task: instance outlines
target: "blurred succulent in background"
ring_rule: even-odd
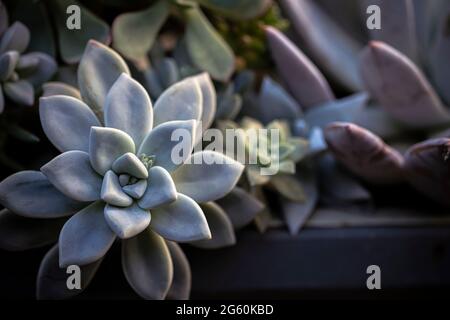
[[[192,242],[199,245],[211,236],[207,218],[221,231],[217,217],[225,214],[212,201],[223,198],[234,187],[242,172],[244,166],[220,153],[208,151],[191,152],[196,142],[195,135],[203,130],[198,121],[213,117],[213,113],[202,108],[212,108],[213,86],[206,75],[191,77],[175,84],[163,93],[153,107],[145,89],[128,75],[130,70],[118,54],[98,42],[90,41],[78,68],[79,94],[72,88],[53,83],[47,89],[47,96],[40,100],[40,118],[46,137],[63,153],[43,166],[40,171],[24,171],[14,174],[0,183],[0,202],[6,208],[0,214],[1,246],[16,250],[47,244],[57,237],[58,227],[62,226],[58,242],[43,259],[38,276],[38,298],[64,298],[76,294],[67,289],[64,278],[65,268],[71,264],[83,267],[83,289],[88,285],[104,256],[118,236],[122,241],[122,265],[127,280],[139,295],[147,299],[188,298],[190,283],[189,265],[181,250],[175,242]],[[178,129],[189,131],[189,150],[180,152],[182,163],[176,164],[172,157],[173,148],[181,141],[172,139],[172,134]],[[8,237],[16,231],[15,237]]]

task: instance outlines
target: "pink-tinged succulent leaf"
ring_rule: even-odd
[[[131,74],[125,62],[116,52],[104,45],[94,40],[90,40],[86,47],[78,68],[78,85],[82,98],[97,115],[101,120],[106,97],[108,92],[119,76],[123,73]]]
[[[230,219],[233,226],[236,229],[242,228],[252,222],[256,215],[264,209],[264,204],[255,197],[241,188],[235,187],[224,197],[216,201],[219,206],[223,209]]]
[[[17,104],[27,106],[32,106],[34,103],[34,95],[35,93],[32,85],[28,81],[24,80],[20,80],[15,82],[7,82],[3,84],[3,89],[6,96]]]
[[[405,153],[405,178],[418,190],[437,202],[446,206],[450,206],[450,153],[450,139],[446,138],[439,138],[426,141],[413,146]]]
[[[295,30],[301,37],[307,48],[313,55],[317,64],[325,70],[343,85],[349,89],[355,91],[359,91],[362,87],[358,71],[357,56],[361,48],[360,44],[356,42],[321,10],[313,1],[307,0],[282,0],[281,3],[292,23]]]
[[[66,218],[48,219],[36,219],[26,218],[13,213],[7,209],[0,210],[0,248],[4,250],[13,251],[20,251],[32,249],[50,244],[56,242],[58,238],[59,232],[67,219]]]
[[[42,97],[47,97],[57,95],[63,95],[72,97],[81,100],[81,96],[79,90],[76,88],[72,86],[62,82],[58,82],[54,81],[55,82],[48,82],[42,85],[43,92]],[[99,124],[98,122],[97,127]]]
[[[418,60],[416,29],[416,23],[415,21],[416,13],[414,9],[413,0],[399,0],[395,1],[383,0],[365,0],[362,7],[366,8],[370,5],[376,5],[380,7],[381,15],[381,29],[370,29],[369,33],[372,40],[382,41],[395,48],[414,61]]]
[[[183,252],[180,246],[174,242],[166,241],[166,244],[169,249],[173,266],[173,279],[168,293],[167,294],[166,299],[175,300],[185,300],[189,299],[191,288],[192,279],[191,275],[191,271],[188,259]]]
[[[189,243],[196,247],[207,249],[216,249],[231,246],[235,244],[236,240],[234,231],[233,226],[229,218],[225,212],[220,206],[213,202],[209,202],[207,203],[201,204],[202,211],[203,211],[208,222],[208,225],[211,231],[212,238],[210,239],[202,240]]]
[[[192,199],[180,193],[179,193],[176,200],[168,204],[152,209],[152,220],[150,224],[150,228],[166,239],[169,240],[179,242],[189,242],[211,238],[211,233],[207,221],[203,212],[199,205]]]
[[[174,275],[174,271],[170,253],[168,248],[163,238],[147,228],[137,236],[123,241],[122,244],[122,265],[125,276],[128,282],[135,292],[145,299],[160,300],[165,298],[170,288]]]
[[[308,108],[334,100],[334,96],[328,83],[324,77],[314,64],[310,61],[308,57],[301,52],[288,38],[275,28],[271,27],[266,27],[266,33],[273,58],[281,75],[289,89],[301,107]]]
[[[404,132],[404,126],[397,120],[392,117],[385,109],[378,105],[368,105],[355,114],[351,122],[356,124],[368,130],[384,139],[389,139],[400,136]]]
[[[80,266],[80,274],[81,276],[80,289],[74,289],[70,290],[67,285],[68,279],[67,268],[59,268],[59,252],[58,245],[54,245],[47,253],[44,257],[40,265],[37,280],[37,287],[36,291],[37,299],[42,300],[59,300],[71,298],[83,292],[87,288],[94,277],[101,263],[102,259],[100,259],[88,265]]]
[[[5,31],[1,38],[0,43],[0,54],[9,51],[16,51],[20,53],[24,52],[28,46],[30,39],[30,33],[27,27],[23,23],[16,21]]]
[[[384,143],[381,139],[365,129],[350,123],[342,123],[336,122],[327,126],[324,131],[325,138],[329,148],[336,158],[348,168],[352,172],[373,183],[394,183],[402,180],[402,172],[403,158],[399,153]]]
[[[100,199],[100,194],[102,183],[102,178],[98,173],[93,170],[89,160],[89,154],[83,151],[74,150],[65,152],[53,159],[42,167],[41,166],[41,171],[57,189],[70,198],[78,201],[85,202],[95,201]]]
[[[185,163],[172,173],[172,177],[176,185],[177,191],[186,195],[198,202],[204,202],[213,201],[221,198],[233,189],[240,177],[245,167],[238,162],[220,153],[212,151],[203,151],[192,154]]]
[[[0,183],[0,202],[4,207],[21,216],[32,218],[55,218],[67,216],[76,212],[86,205],[82,203],[73,200],[67,197],[54,187],[45,176],[45,175],[38,171],[21,171],[7,178]]]
[[[46,135],[55,147],[62,152],[72,150],[89,151],[89,139],[91,127],[96,126],[100,126],[100,122],[90,108],[80,100],[69,96],[58,95],[42,98],[40,98],[40,106],[39,111],[41,124]]]
[[[59,266],[63,268],[72,265],[76,265],[83,266],[94,262],[102,258],[109,249],[115,240],[116,236],[105,221],[104,214],[105,203],[101,201],[97,201],[77,213],[67,221],[61,231],[59,238]]]
[[[416,127],[426,127],[445,123],[450,121],[450,113],[446,110],[435,92],[420,70],[405,56],[395,49],[385,43],[372,41],[362,52],[360,64],[363,78],[367,88],[373,97],[384,107],[387,112],[400,121],[408,125]]]

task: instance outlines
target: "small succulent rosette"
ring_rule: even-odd
[[[202,131],[200,120],[212,116],[202,112],[203,99],[207,99],[213,88],[206,75],[189,78],[172,86],[162,94],[153,107],[146,90],[129,76],[126,64],[114,51],[95,41],[90,41],[78,68],[79,87],[82,100],[66,95],[54,95],[40,98],[40,118],[46,136],[62,153],[43,166],[40,171],[23,171],[9,177],[0,184],[0,200],[5,209],[2,213],[3,220],[13,219],[11,214],[39,221],[43,219],[58,219],[71,216],[63,225],[56,248],[52,249],[42,264],[38,281],[38,295],[45,297],[55,289],[44,276],[56,267],[52,263],[58,262],[61,269],[75,264],[93,271],[116,239],[122,239],[122,263],[126,278],[135,291],[144,298],[161,299],[167,296],[185,298],[188,284],[177,278],[177,263],[186,260],[175,242],[194,242],[212,238],[208,222],[202,209],[214,205],[209,202],[222,198],[233,189],[243,170],[243,165],[219,153],[211,151],[191,152]],[[173,288],[184,288],[181,292],[169,292]],[[179,135],[183,136],[181,148]],[[68,293],[60,289],[63,295]]]
[[[35,90],[39,89],[42,84],[50,79],[56,71],[57,67],[56,63],[52,57],[42,52],[33,52],[25,53],[30,41],[30,33],[27,27],[19,21],[14,22],[10,27],[7,11],[4,5],[0,0],[0,113],[2,113],[8,100],[13,103],[25,106],[30,106],[34,104]]]

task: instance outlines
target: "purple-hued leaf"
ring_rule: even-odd
[[[81,96],[79,90],[76,88],[72,86],[62,82],[58,82],[54,81],[56,82],[48,82],[42,85],[43,92],[42,97],[47,97],[57,95],[65,95],[81,100]]]
[[[446,138],[439,138],[426,141],[413,146],[405,153],[405,177],[415,188],[434,200],[446,206],[450,206],[450,139]]]
[[[402,180],[402,172],[403,158],[399,153],[384,143],[381,139],[370,132],[354,124],[336,122],[327,126],[324,131],[325,138],[330,150],[340,162],[344,164],[350,171],[373,183],[394,183]]]
[[[266,33],[272,56],[275,61],[277,68],[291,92],[301,107],[308,108],[334,100],[334,95],[329,85],[324,77],[314,64],[310,61],[308,57],[301,52],[288,38],[279,31],[272,27],[266,27]]]
[[[418,127],[426,127],[445,123],[450,121],[450,113],[445,109],[437,95],[422,73],[408,58],[392,47],[382,42],[372,41],[362,52],[360,64],[363,78],[367,88],[373,97],[384,107],[387,112],[400,121],[411,126]]]

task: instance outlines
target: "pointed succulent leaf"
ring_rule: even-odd
[[[157,166],[153,166],[148,173],[149,175],[147,184],[147,188],[138,203],[141,208],[148,209],[152,209],[157,207],[163,205],[173,202],[177,199],[177,191],[174,183],[169,173],[164,168]]]
[[[112,28],[113,42],[113,47],[129,59],[134,60],[146,59],[147,53],[151,50],[159,31],[168,17],[170,7],[168,2],[164,0],[159,0],[153,5],[146,9],[141,11],[125,13],[120,15],[114,20]]]
[[[79,62],[85,48],[92,39],[104,44],[108,44],[110,41],[110,31],[107,23],[97,17],[85,7],[75,0],[50,0],[51,13],[56,23],[56,29],[59,48],[62,58],[66,63],[73,64]],[[72,30],[67,27],[68,19],[67,8],[72,5],[77,5],[80,9],[80,21],[82,21],[82,28],[79,30]],[[89,101],[85,100],[90,105]]]
[[[125,276],[128,282],[137,294],[146,299],[160,300],[164,299],[170,287],[173,277],[173,268],[170,253],[164,240],[148,228],[137,236],[123,241],[122,244],[122,265]]]
[[[107,203],[114,206],[123,207],[128,207],[133,203],[133,199],[123,191],[121,186],[117,175],[111,170],[109,170],[105,174],[101,188],[101,199]]]
[[[439,138],[426,141],[415,145],[410,148],[405,155],[405,179],[418,190],[437,202],[450,207],[450,198],[448,197],[450,190],[450,168],[449,164],[450,146],[450,139],[446,138]]]
[[[7,209],[0,210],[0,248],[4,250],[13,251],[19,251],[31,249],[47,245],[54,242],[58,239],[59,232],[61,228],[66,220],[65,218],[51,219],[34,219],[22,217],[13,213]]]
[[[202,121],[202,133],[211,126],[216,112],[216,104],[217,98],[215,89],[211,79],[208,73],[202,73],[193,77],[197,82],[200,88],[202,97],[202,111],[200,119],[198,119]]]
[[[357,93],[350,96],[337,100],[335,100],[313,108],[309,110],[305,113],[305,120],[311,127],[315,127],[315,126],[323,128],[328,124],[335,121],[350,122],[354,122],[353,120],[367,104],[369,98],[367,93]]]
[[[107,224],[104,217],[104,210],[105,204],[101,201],[97,201],[77,213],[68,220],[61,231],[59,239],[59,265],[62,269],[72,264],[81,266],[92,263],[102,258],[112,245],[116,237],[114,233]]]
[[[402,173],[403,157],[395,150],[385,144],[381,139],[370,132],[354,124],[336,122],[328,125],[324,131],[324,135],[329,148],[336,158],[348,168],[352,172],[373,183],[394,183],[402,180]]]
[[[128,184],[131,178],[128,174],[120,174],[119,177],[119,182],[122,187],[123,187]]]
[[[444,108],[439,98],[420,70],[405,56],[398,51],[386,44],[381,42],[371,42],[364,50],[361,56],[361,64],[362,76],[365,83],[372,96],[380,102],[387,112],[400,121],[411,126],[418,127],[425,127],[450,122],[450,112]]]
[[[58,245],[54,245],[47,253],[44,257],[40,265],[37,280],[37,287],[36,294],[38,300],[59,300],[71,298],[81,293],[87,288],[94,277],[101,263],[102,259],[100,259],[88,265],[80,266],[80,273],[81,277],[80,285],[81,289],[68,289],[67,282],[68,284],[68,276],[66,268],[60,268],[59,263],[59,250]]]
[[[92,127],[90,132],[89,145],[89,154],[92,167],[100,174],[104,175],[107,171],[111,169],[112,165],[116,159],[128,152],[133,153],[135,152],[135,146],[131,137],[123,131],[112,128],[96,127]]]
[[[122,190],[127,194],[133,198],[136,199],[140,199],[144,194],[147,188],[147,180],[142,179],[137,182],[133,184],[123,186]],[[120,176],[119,178],[119,183],[120,181]]]
[[[118,78],[109,91],[106,97],[104,114],[105,122],[105,126],[119,129],[130,135],[133,139],[136,146],[139,146],[144,138],[152,128],[153,122],[153,111],[151,102],[147,93],[143,87],[126,73],[122,73],[122,75]]]
[[[286,198],[290,200],[295,202],[299,202],[303,203],[305,200],[305,193],[303,183],[296,177],[291,174],[287,174],[279,173],[270,178],[270,182],[275,189],[277,191]]]
[[[152,210],[152,220],[150,225],[151,229],[159,234],[166,239],[178,242],[189,242],[211,238],[211,233],[207,221],[203,212],[199,205],[193,200],[184,194],[178,193],[177,198],[174,202],[161,206]]]
[[[13,73],[19,60],[19,53],[16,51],[9,51],[0,55],[0,81],[6,81]]]
[[[36,89],[42,84],[47,81],[51,79],[57,70],[57,64],[55,60],[51,56],[44,53],[38,52],[33,52],[25,55],[20,58],[26,57],[38,60],[37,61],[37,64],[30,73],[22,74],[20,70],[18,71],[21,76],[21,79],[25,80],[32,84]]]
[[[16,51],[20,53],[24,52],[28,46],[30,39],[30,33],[27,27],[23,23],[16,21],[5,31],[1,38],[0,43],[0,54],[10,50]]]
[[[400,136],[404,131],[404,126],[387,112],[386,113],[385,109],[378,105],[369,105],[356,113],[351,121],[352,122],[368,130],[384,139],[391,139]]]
[[[7,82],[3,84],[4,94],[9,98],[16,103],[20,105],[31,106],[34,104],[34,90],[32,85],[28,82],[24,80],[20,80],[16,82]]]
[[[188,260],[180,246],[174,242],[170,241],[166,241],[166,244],[169,249],[173,266],[173,279],[168,293],[167,294],[166,299],[175,300],[185,300],[189,299],[192,281],[190,265]]]
[[[255,197],[243,189],[239,187],[235,187],[232,191],[222,198],[217,200],[216,202],[225,212],[228,216],[235,229],[241,228],[249,224],[254,219],[256,215],[264,209],[264,204]]]
[[[54,81],[56,82],[48,82],[42,85],[43,92],[42,96],[47,97],[57,95],[63,95],[72,97],[81,100],[81,96],[79,90],[76,88],[72,86],[62,82],[58,82]],[[97,126],[99,125],[98,123]]]
[[[93,170],[90,163],[88,153],[82,151],[74,150],[72,151],[67,151],[56,157],[41,168],[41,171],[57,189],[70,198],[83,202],[95,201],[100,199],[100,194],[102,183],[102,177]]]
[[[130,74],[128,67],[123,59],[115,52],[106,46],[94,40],[90,40],[87,45],[78,68],[78,83],[83,100],[90,106],[97,115],[101,115],[107,94],[110,89],[120,75],[124,73]]]
[[[98,119],[88,106],[78,99],[67,96],[57,95],[40,99],[40,107],[39,109],[41,124],[46,135],[55,147],[62,152],[72,150],[89,151],[89,138],[91,127],[100,126]]]
[[[185,35],[187,49],[194,65],[201,70],[208,72],[214,80],[226,82],[230,78],[234,70],[235,59],[232,50],[217,32],[199,9],[194,7],[186,10],[187,25]]]
[[[127,239],[133,237],[146,229],[150,223],[151,215],[149,211],[142,209],[135,204],[125,208],[117,207],[107,204],[104,212],[106,221],[110,227],[120,239]]]
[[[147,169],[141,161],[134,153],[129,152],[124,154],[118,158],[113,162],[112,167],[113,171],[118,174],[127,174],[138,179],[147,179],[148,173]]]
[[[208,0],[198,0],[196,1],[207,8],[219,13],[225,16],[233,19],[244,20],[256,18],[265,12],[269,8],[271,4],[271,0]]]
[[[267,27],[266,30],[269,46],[278,69],[285,82],[301,107],[308,108],[334,100],[334,95],[328,83],[325,78],[313,63],[309,59],[306,55],[301,52],[290,40],[279,31],[272,27]]]
[[[212,238],[210,239],[203,240],[192,242],[191,243],[193,246],[205,249],[216,249],[231,246],[236,243],[236,238],[234,232],[233,226],[229,218],[224,210],[220,206],[213,202],[209,202],[201,205],[202,211],[203,211],[208,222],[208,225],[211,231]]]
[[[139,148],[138,155],[154,156],[155,158],[153,165],[162,167],[170,172],[174,170],[188,158],[192,151],[195,138],[195,131],[198,123],[194,120],[186,120],[184,121],[170,121],[157,126],[148,134]],[[176,153],[176,146],[180,146],[180,143],[184,149],[177,152],[182,151],[182,154]],[[181,142],[177,136],[179,132],[182,141]],[[174,160],[173,155],[178,158]]]
[[[41,172],[37,171],[21,171],[7,178],[0,183],[0,203],[6,208],[21,216],[33,218],[56,218],[70,215],[82,208],[85,204],[73,200],[67,197],[57,190]]]
[[[159,98],[155,103],[154,112],[154,125],[156,126],[169,121],[180,120],[189,120],[193,119],[198,121],[201,120],[203,105],[202,90],[196,78],[191,77],[177,83],[168,88]]]
[[[244,166],[238,162],[220,153],[212,151],[201,151],[193,154],[185,163],[172,173],[172,176],[178,192],[182,193],[199,202],[206,202],[215,200],[221,198],[234,188],[240,177],[243,171]]]
[[[357,58],[361,46],[320,9],[317,4],[310,0],[282,0],[281,3],[295,30],[300,36],[309,52],[312,52],[319,66],[325,70],[347,88],[353,91],[359,91],[362,86],[358,71]]]

